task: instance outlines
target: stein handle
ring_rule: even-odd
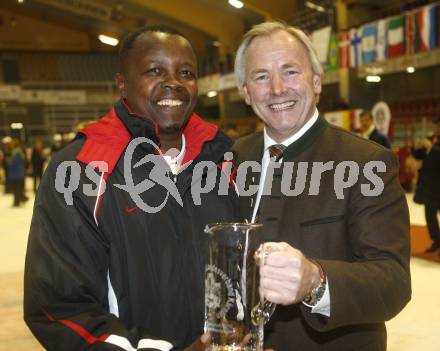
[[[251,320],[253,324],[253,325],[258,326],[261,322],[263,325],[267,323],[273,314],[275,310],[276,306],[276,304],[268,301],[269,300],[263,299],[263,301],[258,303],[252,310],[251,313]]]
[[[256,326],[262,323],[263,325],[267,323],[273,314],[276,308],[276,304],[269,301],[264,298],[262,298],[260,302],[252,309],[251,314],[251,319],[252,323]],[[255,258],[257,262],[260,266],[264,265],[268,255],[273,251],[277,251],[270,247],[268,247],[263,243],[260,247],[255,254]]]

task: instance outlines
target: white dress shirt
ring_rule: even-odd
[[[281,144],[271,138],[267,133],[266,128],[264,130],[264,153],[262,159],[262,168],[258,191],[252,217],[252,223],[254,223],[256,218],[263,190],[263,185],[265,180],[267,168],[270,160],[269,147],[276,144]],[[326,289],[323,296],[320,300],[311,310],[312,313],[319,313],[328,317],[330,316],[330,301],[329,282],[327,281]],[[313,126],[318,119],[319,113],[316,108],[312,117],[301,129],[281,143],[282,144],[287,147],[300,138]],[[280,160],[281,163],[282,158]]]
[[[166,154],[162,154],[163,157],[169,166],[173,174],[176,175],[179,173],[180,167],[185,155],[186,143],[184,134],[182,134],[182,144],[181,149],[178,155],[174,157]]]

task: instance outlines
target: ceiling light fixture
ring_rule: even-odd
[[[415,72],[415,68],[411,66],[410,66],[406,68],[407,73],[411,73],[410,74]]]
[[[24,2],[24,0],[16,0],[19,2],[17,3],[21,3],[20,4]]]
[[[216,92],[218,91],[211,91],[207,92],[207,97],[211,98],[216,97],[218,93]]]
[[[322,6],[316,4],[310,1],[306,1],[304,5],[309,8],[315,10],[319,12],[321,12],[325,13],[326,11],[326,9]]]
[[[381,77],[377,75],[369,75],[367,76],[366,77],[366,81],[369,82],[373,83],[377,83],[381,81]]]
[[[106,35],[100,34],[98,37],[98,38],[102,43],[113,46],[117,46],[119,42],[119,40],[117,39]]]
[[[242,1],[236,0],[228,0],[228,2],[230,5],[239,9],[243,7],[244,5]]]
[[[19,122],[14,122],[16,123],[11,123],[11,126],[10,124],[11,129],[16,130],[24,129],[23,128],[23,123]]]

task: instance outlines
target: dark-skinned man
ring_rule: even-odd
[[[72,143],[54,156],[42,181],[35,204],[28,245],[25,273],[24,318],[31,330],[47,350],[204,350],[210,342],[209,335],[203,334],[204,280],[205,255],[207,242],[203,230],[206,223],[236,220],[235,190],[230,188],[224,197],[214,190],[201,196],[201,205],[196,205],[190,195],[193,184],[192,172],[198,161],[206,160],[221,163],[232,142],[214,126],[205,122],[193,112],[197,97],[197,63],[192,47],[184,37],[170,29],[145,27],[128,35],[120,45],[120,73],[116,76],[121,98],[106,116],[83,130]]]

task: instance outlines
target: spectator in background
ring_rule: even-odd
[[[34,193],[36,193],[39,183],[40,183],[43,172],[43,166],[45,161],[44,150],[44,145],[42,141],[41,140],[37,140],[34,144],[34,146],[32,150],[31,159],[32,171],[34,182],[33,189],[34,187]]]
[[[367,110],[363,110],[360,115],[360,119],[362,130],[361,136],[365,138],[373,141],[389,149],[391,148],[390,142],[386,135],[382,133],[378,130],[374,124],[372,113]]]
[[[428,140],[432,143],[430,144],[435,144],[440,141],[440,135],[436,135],[436,133],[435,132],[431,134],[428,138]]]
[[[423,161],[429,153],[432,147],[433,143],[430,138],[426,138],[422,139],[417,139],[415,142],[413,147],[411,151],[413,156],[417,160]]]
[[[8,166],[7,170],[8,174],[8,179],[10,183],[10,186],[14,196],[13,207],[18,207],[22,203],[26,202],[27,200],[24,193],[24,184],[26,172],[26,158],[21,145],[20,141],[17,139],[13,139],[11,142],[11,151],[10,155],[7,160]]]
[[[417,139],[414,144],[410,149],[410,152],[406,151],[407,154],[403,158],[401,155],[403,149],[408,149],[410,148],[399,148],[399,160],[401,167],[409,177],[412,186],[412,180],[418,178],[419,171],[422,166],[423,161],[426,157],[432,147],[432,143],[429,137],[423,139]],[[408,190],[411,190],[411,186],[410,186]]]
[[[440,209],[440,142],[437,137],[437,142],[434,144],[424,160],[421,168],[419,172],[419,178],[417,184],[416,192],[413,200],[417,203],[425,205],[425,216],[430,237],[433,243],[430,247],[426,249],[426,253],[434,252],[440,248],[440,229],[437,214]],[[436,130],[435,135],[440,137],[440,118],[438,118],[436,122]]]
[[[7,194],[12,193],[12,192],[9,179],[8,170],[8,163],[9,157],[11,153],[11,140],[13,140],[9,137],[5,137],[1,145],[3,154],[3,161],[1,167],[4,169],[2,169],[4,176],[4,186],[5,184],[4,193]]]

